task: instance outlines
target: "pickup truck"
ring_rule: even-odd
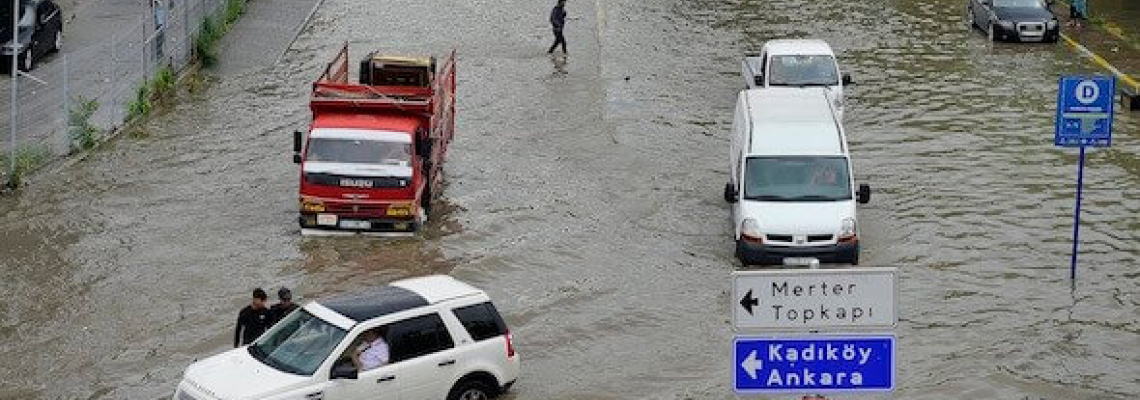
[[[361,60],[357,83],[349,82],[350,64],[346,43],[313,85],[310,100],[312,122],[306,136],[300,131],[294,132],[294,162],[300,165],[299,206],[299,222],[303,234],[338,233],[413,234],[426,222],[433,200],[442,188],[442,165],[455,128],[455,54],[453,50],[439,69],[435,57],[383,55],[373,51]]]

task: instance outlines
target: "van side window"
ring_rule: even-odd
[[[434,313],[412,318],[388,325],[388,338],[390,347],[391,363],[398,362],[419,357],[454,347],[454,343],[446,327],[438,314]]]
[[[458,308],[453,311],[456,316],[474,340],[479,341],[505,335],[507,332],[506,326],[500,315],[493,305],[489,301],[484,303]]]

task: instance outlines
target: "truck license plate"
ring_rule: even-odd
[[[339,226],[344,229],[370,229],[371,226],[369,221],[345,220],[341,220]]]
[[[317,224],[325,226],[336,226],[338,218],[336,214],[317,214]]]

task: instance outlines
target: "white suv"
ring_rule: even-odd
[[[487,295],[482,291],[448,276],[432,276],[403,280],[357,293],[309,303],[289,315],[248,346],[228,351],[194,363],[187,368],[174,396],[176,400],[265,399],[283,400],[414,399],[487,399],[506,391],[519,376],[520,360],[514,349],[508,329]],[[387,364],[364,371],[357,371],[350,359],[366,331],[384,331],[391,356]]]

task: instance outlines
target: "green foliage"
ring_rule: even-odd
[[[227,0],[226,7],[224,13],[224,21],[227,26],[233,23],[243,14],[244,14],[246,5],[244,0]]]
[[[203,66],[208,67],[215,65],[217,60],[216,49],[216,43],[222,34],[222,27],[211,17],[207,17],[202,21],[198,35],[195,39],[195,51]]]
[[[135,99],[129,102],[127,106],[128,115],[127,119],[130,120],[141,117],[145,117],[150,114],[152,107],[151,101],[150,82],[143,82],[136,90],[136,95]]]
[[[17,149],[15,157],[15,169],[8,174],[7,187],[14,189],[21,187],[25,176],[41,166],[47,163],[51,156],[51,151],[45,147],[26,147]],[[4,169],[10,168],[8,158],[0,158]]]
[[[157,71],[153,80],[151,83],[151,88],[150,90],[156,98],[164,98],[168,96],[173,92],[176,83],[174,73],[168,66],[164,66]]]
[[[92,124],[90,120],[100,106],[97,100],[78,97],[70,106],[68,124],[70,144],[71,150],[82,149],[89,149],[94,146],[100,131],[97,127]]]

